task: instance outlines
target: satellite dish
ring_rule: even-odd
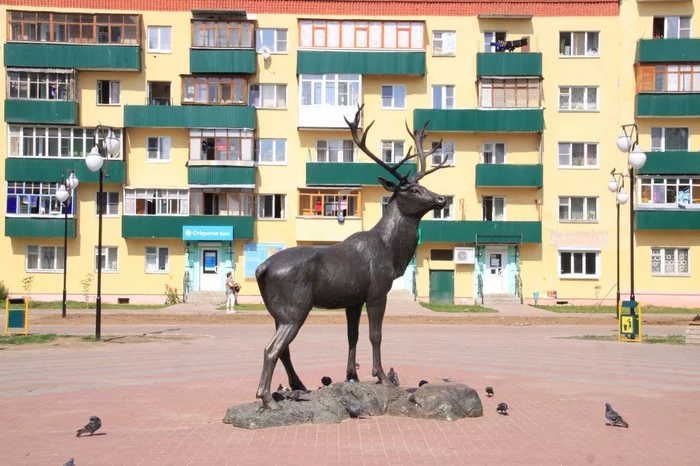
[[[262,56],[265,60],[269,59],[271,55],[271,51],[267,46],[263,46],[260,50],[260,52]]]

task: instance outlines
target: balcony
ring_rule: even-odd
[[[361,218],[345,218],[341,224],[336,217],[327,217],[323,216],[315,217],[300,217],[295,218],[296,228],[296,235],[297,241],[324,242],[338,242],[342,241],[352,234],[358,232],[363,231]]]
[[[676,210],[662,210],[658,211],[636,210],[636,231],[642,231],[667,230],[700,230],[700,210],[684,209]]]
[[[414,109],[413,120],[414,129],[420,129],[426,120],[430,120],[427,130],[435,132],[542,132],[544,128],[543,109],[522,108],[524,109]]]
[[[636,117],[640,118],[645,117],[693,117],[700,116],[700,93],[672,93],[639,94],[636,97]]]
[[[203,105],[199,106],[193,105],[124,105],[124,127],[163,128],[241,128],[254,129],[256,122],[254,107],[246,106],[216,105]]]
[[[700,175],[700,152],[674,151],[668,151],[666,152],[646,152],[647,158],[645,165],[636,173],[639,175]]]
[[[307,128],[312,129],[337,129],[348,130],[348,126],[344,119],[345,118],[352,122],[358,109],[356,106],[330,107],[319,107],[304,105],[299,105],[298,128],[303,129]],[[362,120],[360,120],[360,129],[362,126]]]
[[[5,217],[5,237],[32,238],[64,238],[64,217],[61,215],[54,218],[30,217]],[[75,218],[68,218],[68,237],[75,238]]]
[[[426,62],[425,51],[348,51],[298,50],[297,55],[297,74],[352,74],[398,76],[424,76],[426,71]]]
[[[231,162],[209,161],[198,161],[190,160],[188,163],[188,185],[212,185],[253,188],[256,183],[256,172],[252,162]],[[222,165],[226,163],[236,164],[234,165]]]
[[[523,53],[477,53],[477,77],[538,77],[542,76],[542,53],[525,52]]]
[[[637,46],[636,63],[671,63],[694,62],[700,62],[700,39],[690,39],[640,39]]]
[[[30,43],[20,43],[10,42],[4,44],[4,63],[6,67],[45,68],[71,68],[83,71],[90,70],[141,71],[141,51],[140,46],[84,44]]]
[[[306,186],[379,186],[378,176],[388,177],[387,171],[376,163],[360,163],[354,162],[336,163],[314,162],[306,162]],[[406,163],[398,170],[402,173],[411,175],[415,175],[416,171],[416,163]]]
[[[422,242],[470,243],[477,244],[518,244],[529,243],[540,244],[542,240],[542,222],[538,221],[460,221],[438,220],[423,220],[420,224]]]
[[[179,216],[158,216],[154,215],[138,216],[127,216],[121,218],[123,238],[163,238],[182,239],[183,226],[187,225],[208,226],[232,226],[234,231],[234,239],[254,239],[254,217],[250,216],[205,216],[201,215]]]
[[[256,52],[252,49],[206,49],[190,48],[190,73],[216,73],[239,74],[255,74],[256,70]]]
[[[14,181],[51,182],[58,182],[62,173],[73,169],[81,184],[86,183],[99,183],[99,173],[91,172],[87,167],[84,158],[59,158],[37,157],[8,157],[5,162],[5,181]],[[105,162],[105,183],[124,184],[125,180],[125,164],[123,160],[112,159]]]
[[[78,103],[73,101],[49,100],[11,99],[5,99],[5,120],[7,123],[40,124],[78,125]]]
[[[539,188],[543,186],[543,165],[539,164],[476,164],[476,187],[500,187],[523,188]]]

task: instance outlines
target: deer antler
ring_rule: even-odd
[[[448,154],[445,154],[440,162],[435,166],[426,172],[427,158],[431,156],[438,151],[442,149],[443,140],[441,138],[437,145],[427,152],[423,148],[423,142],[427,135],[425,130],[429,122],[428,119],[423,125],[421,129],[416,131],[411,131],[406,121],[406,128],[416,146],[417,153],[412,155],[414,156],[418,155],[419,159],[419,164],[418,171],[412,180],[417,183],[421,179],[427,175],[439,169],[447,166]]]

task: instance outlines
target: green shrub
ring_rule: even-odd
[[[6,298],[8,297],[10,293],[9,289],[5,284],[3,280],[0,280],[0,299],[2,306],[4,306]]]

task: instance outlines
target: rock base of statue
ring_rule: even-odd
[[[467,385],[456,383],[429,383],[417,388],[406,388],[387,386],[374,382],[361,382],[353,383],[343,382],[313,390],[302,397],[306,400],[292,401],[286,399],[278,402],[279,409],[263,409],[261,401],[231,406],[224,417],[223,422],[240,428],[255,429],[312,423],[319,424],[338,423],[350,417],[346,407],[350,401],[362,407],[362,417],[380,416],[384,415],[425,419],[452,420],[483,416],[483,408],[478,393]]]

